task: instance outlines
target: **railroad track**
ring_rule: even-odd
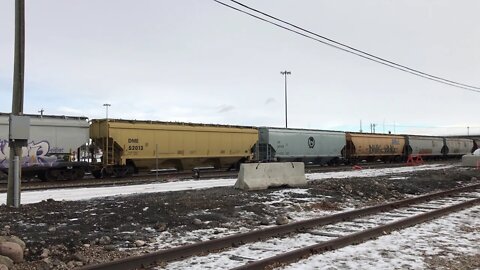
[[[96,265],[84,266],[81,270],[114,270],[136,269],[142,267],[148,267],[152,268],[159,264],[166,265],[168,269],[188,269],[192,264],[201,265],[203,269],[268,269],[300,260],[312,255],[327,251],[362,242],[375,237],[436,218],[446,214],[464,209],[480,203],[480,184],[468,186],[425,195],[403,200],[311,219],[249,232],[236,234],[221,238],[158,251],[143,255]],[[250,257],[253,250],[256,258]]]
[[[51,189],[71,188],[90,187],[115,186],[120,185],[146,184],[151,183],[180,181],[198,179],[193,177],[193,172],[169,172],[167,173],[159,173],[158,176],[154,174],[141,174],[123,178],[109,178],[97,179],[90,177],[85,179],[73,180],[62,180],[50,182],[32,181],[34,182],[22,182],[22,190],[27,191]],[[233,171],[229,172],[225,171],[210,171],[202,174],[202,178],[236,177],[238,172]],[[0,181],[0,192],[6,192],[6,182],[2,183]]]
[[[84,179],[46,182],[36,181],[26,181],[22,182],[22,190],[27,191],[51,189],[90,187],[114,186],[119,185],[145,184],[162,182],[185,181],[183,180],[226,178],[236,178],[239,172],[235,171],[214,170],[204,170],[206,171],[201,171],[197,179],[192,171],[170,172],[162,172],[157,175],[154,173],[145,173],[136,175],[126,178],[112,178],[96,179],[92,177],[88,177]],[[306,166],[306,173],[329,172],[351,170],[352,166],[317,166]],[[365,168],[389,168],[405,166],[405,163],[369,163],[362,165]],[[4,181],[0,181],[0,193],[7,191],[7,183],[5,179]],[[443,163],[438,161],[435,163]]]

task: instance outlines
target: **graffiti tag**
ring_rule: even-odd
[[[30,141],[26,147],[22,147],[22,154],[21,161],[22,167],[26,167],[38,165],[39,166],[52,166],[56,161],[58,157],[49,154],[57,152],[64,150],[57,148],[53,152],[48,141],[42,141],[38,142]],[[9,159],[10,151],[9,144],[7,140],[0,140],[0,168],[9,168]]]
[[[397,152],[397,148],[394,147],[394,145],[380,145],[376,144],[374,145],[369,145],[369,150],[368,150],[370,154],[392,154]]]

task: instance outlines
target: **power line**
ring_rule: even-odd
[[[217,0],[212,0],[219,4],[250,16],[278,27],[329,46],[360,57],[410,74],[441,83],[469,91],[480,93],[480,87],[473,86],[453,81],[429,74],[388,60],[363,51],[336,41],[300,27],[253,8],[234,0],[229,0],[236,4],[272,19],[300,30],[314,36],[319,37],[317,38],[313,37],[301,32],[267,19],[261,17],[249,12]]]
[[[423,129],[427,128],[438,129],[457,129],[466,128],[467,126],[470,128],[480,128],[480,126],[469,126],[468,124],[461,126],[439,126],[419,125],[404,125],[396,123],[386,123],[381,125],[383,125],[386,127],[393,127],[408,128]],[[379,125],[381,124],[376,124]]]
[[[347,48],[352,50],[369,56],[378,60],[386,62],[408,70],[434,78],[442,80],[463,86],[480,90],[480,87],[477,87],[464,84],[449,80],[436,76],[402,65],[374,55],[364,51],[357,49],[353,47],[318,34],[288,22],[284,20],[279,19],[273,16],[266,13],[250,7],[244,4],[234,0],[229,0],[232,2],[268,17],[281,22],[298,29],[326,40],[333,43]]]
[[[385,126],[392,126],[406,128],[413,128],[420,129],[424,128],[443,129],[457,129],[466,128],[467,126],[467,125],[463,126],[425,126],[421,126],[403,125],[398,125],[388,124],[390,125],[385,124]],[[480,126],[468,126],[470,128],[480,128]]]

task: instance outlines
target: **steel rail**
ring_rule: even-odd
[[[172,178],[177,178],[179,179],[174,181],[196,180],[210,178],[217,178],[230,177],[234,178],[238,176],[238,171],[214,170],[204,170],[200,172],[199,178],[194,178],[194,172],[188,171],[170,172],[160,172],[157,180],[155,173],[147,173],[135,174],[127,178],[121,178],[109,177],[101,179],[97,179],[92,177],[86,177],[82,179],[64,180],[50,181],[44,182],[33,180],[34,181],[24,180],[22,182],[22,191],[30,191],[52,189],[56,189],[84,187],[99,187],[136,184],[161,183]],[[350,165],[328,166],[308,165],[305,168],[306,174],[324,172],[349,171],[351,167]],[[405,163],[365,163],[367,164],[360,164],[367,169],[390,168],[406,167]],[[6,192],[6,181],[0,180],[0,193]]]
[[[160,262],[171,261],[195,255],[231,247],[268,238],[287,234],[292,232],[301,231],[308,228],[349,220],[355,218],[405,206],[430,200],[435,198],[447,196],[457,193],[476,189],[480,188],[480,184],[476,184],[434,193],[375,206],[368,207],[326,216],[295,222],[288,224],[228,236],[221,238],[186,245],[164,250],[154,252],[138,256],[134,256],[114,261],[93,265],[88,265],[79,269],[86,270],[91,270],[95,269],[102,270],[121,270],[134,269],[151,265]]]
[[[177,173],[168,173],[159,174],[159,178],[155,180],[155,174],[134,175],[126,179],[122,178],[113,178],[95,179],[93,178],[77,180],[60,180],[48,182],[23,182],[22,189],[24,191],[30,191],[52,189],[77,188],[90,187],[101,187],[121,185],[149,184],[154,183],[166,183],[172,181],[166,181],[173,177],[179,178],[175,182],[190,180],[199,180],[192,177],[192,173],[181,172]],[[213,179],[224,177],[236,177],[238,172],[230,172],[225,171],[223,172],[212,172],[204,173],[201,178],[205,178],[209,177]],[[6,189],[2,187],[2,183],[0,183],[0,193],[5,191]]]
[[[257,261],[238,267],[231,269],[234,270],[252,270],[269,269],[294,262],[315,254],[319,254],[324,252],[341,248],[349,245],[356,244],[372,239],[402,228],[408,227],[434,219],[438,217],[470,207],[480,203],[480,198],[471,200],[429,212],[417,215],[366,230],[348,235],[332,240],[313,245],[295,250]]]

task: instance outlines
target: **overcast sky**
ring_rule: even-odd
[[[285,126],[284,103],[284,78],[279,72],[286,69],[292,73],[288,78],[288,127],[358,131],[362,119],[364,131],[370,131],[370,123],[377,123],[377,132],[390,131],[420,134],[466,134],[468,125],[471,133],[480,134],[480,124],[478,120],[480,93],[474,93],[413,76],[343,52],[275,27],[220,5],[211,0],[94,0],[26,0],[25,113],[36,113],[43,108],[46,114],[79,115],[95,118],[105,118],[105,103],[110,103],[109,118],[139,119],[280,127]],[[390,60],[434,75],[480,87],[480,1],[412,0],[408,1],[374,0],[357,1],[289,0],[244,1],[244,3],[327,37]],[[0,0],[0,112],[11,112],[14,44],[14,0]]]

